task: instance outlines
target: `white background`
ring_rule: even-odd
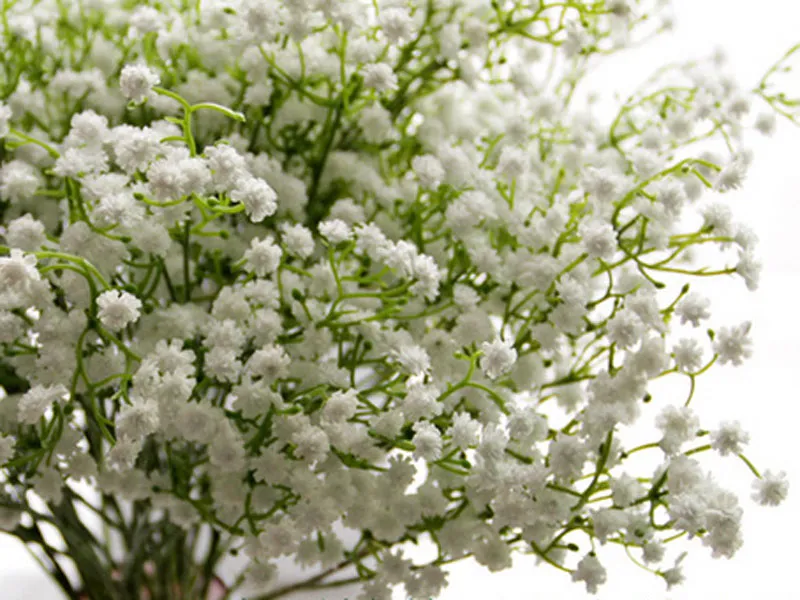
[[[745,545],[733,560],[711,560],[709,551],[698,542],[686,545],[691,554],[683,565],[688,582],[668,593],[663,581],[633,565],[617,548],[602,547],[600,556],[610,575],[597,597],[604,600],[683,600],[767,597],[776,600],[791,600],[800,597],[795,587],[800,526],[794,517],[800,514],[800,457],[795,440],[800,436],[798,398],[794,375],[800,370],[800,318],[797,309],[800,274],[797,245],[800,234],[800,163],[800,129],[782,120],[773,138],[750,137],[750,145],[756,156],[744,189],[724,197],[732,204],[737,221],[747,221],[760,236],[758,254],[764,264],[760,287],[755,293],[747,292],[740,278],[713,278],[713,284],[701,289],[712,301],[712,326],[735,325],[748,318],[753,321],[754,356],[742,367],[716,366],[699,379],[693,405],[707,428],[722,419],[739,419],[752,436],[748,455],[760,469],[786,470],[792,483],[789,500],[778,509],[756,506],[749,498],[752,475],[737,459],[716,460],[704,454],[699,457],[715,474],[721,485],[740,494],[745,512],[743,523]],[[800,39],[800,3],[792,0],[673,0],[676,23],[675,33],[639,49],[613,57],[592,78],[593,85],[628,92],[659,65],[677,60],[707,55],[719,46],[728,54],[728,68],[744,86],[753,87],[767,68],[787,49]],[[571,583],[568,576],[548,566],[537,566],[532,557],[520,556],[511,570],[493,574],[469,560],[452,566],[444,600],[478,599],[517,600],[546,597],[568,600],[586,598],[583,586]],[[4,600],[59,600],[63,598],[15,539],[0,533],[0,597]],[[356,597],[351,590],[301,596],[321,600]],[[675,399],[654,394],[655,400],[680,402],[686,386],[677,385]]]

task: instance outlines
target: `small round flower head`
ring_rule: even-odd
[[[663,432],[663,436],[660,445],[666,454],[673,454],[677,453],[685,442],[689,441],[695,437],[699,428],[699,420],[691,409],[685,406],[679,408],[669,405],[662,410],[656,420],[656,426]]]
[[[417,375],[425,373],[430,370],[430,358],[425,349],[420,346],[409,344],[402,344],[394,353],[395,359],[405,371],[412,375]]]
[[[116,422],[116,432],[118,437],[125,438],[132,440],[140,440],[155,432],[159,424],[159,415],[157,403],[153,399],[147,400],[139,398],[133,398],[131,405],[124,405]]]
[[[10,246],[31,252],[40,249],[47,241],[44,223],[35,219],[30,214],[26,214],[10,222],[5,233],[5,238]]]
[[[750,291],[754,291],[758,289],[762,267],[762,263],[756,258],[752,252],[744,252],[739,250],[739,260],[735,268],[737,273],[745,280],[746,287]]]
[[[692,338],[681,338],[673,348],[673,353],[676,366],[681,370],[685,372],[691,372],[699,370],[702,364],[703,350],[698,341]]]
[[[426,421],[418,421],[413,427],[415,434],[411,441],[415,445],[414,457],[430,461],[438,460],[441,456],[442,450],[442,439],[439,430],[433,425]]]
[[[645,327],[638,315],[628,308],[625,308],[617,313],[607,324],[609,339],[623,349],[627,349],[634,346],[638,343],[645,331]]]
[[[99,309],[98,315],[102,324],[112,331],[119,331],[135,321],[139,318],[142,304],[138,298],[127,292],[116,290],[110,290],[101,294],[97,299],[97,305]]]
[[[776,113],[771,110],[760,114],[756,118],[755,125],[756,129],[765,136],[771,136],[774,132],[777,122]]]
[[[251,242],[251,247],[244,253],[245,265],[245,269],[249,272],[253,272],[259,277],[265,277],[267,274],[275,272],[281,260],[282,252],[279,246],[275,245],[271,239],[260,240],[255,237]]]
[[[690,322],[693,327],[698,327],[700,321],[710,318],[711,314],[709,311],[710,301],[708,299],[697,292],[692,291],[683,298],[677,305],[675,309],[675,314],[681,318],[681,325]]]
[[[357,410],[358,406],[358,395],[356,390],[348,390],[347,392],[337,391],[328,399],[322,411],[322,415],[325,420],[332,422],[343,422],[353,417]]]
[[[10,256],[4,257],[0,257],[0,290],[15,292],[25,292],[29,289],[31,282],[41,280],[39,272],[36,267],[37,263],[36,257],[31,254],[25,254],[22,250],[15,248],[11,248]]]
[[[0,437],[0,466],[4,465],[4,464],[10,460],[14,453],[14,445],[15,441],[13,437],[4,435]]]
[[[713,349],[719,356],[719,363],[722,365],[730,363],[736,366],[742,365],[744,359],[749,358],[752,354],[752,342],[749,337],[751,326],[751,322],[747,321],[735,327],[722,327],[717,333],[713,345]]]
[[[380,11],[379,23],[384,34],[390,43],[394,44],[410,38],[413,32],[413,24],[410,16],[407,10],[399,7],[391,7]]]
[[[731,209],[727,204],[720,202],[711,202],[703,211],[702,215],[704,220],[703,227],[711,227],[714,235],[729,237],[735,236],[735,226],[733,222],[733,215]]]
[[[0,101],[0,139],[5,138],[9,134],[10,128],[10,120],[13,116],[12,109],[4,103]]]
[[[48,408],[56,401],[61,401],[68,396],[69,392],[65,386],[61,384],[50,386],[37,385],[31,388],[23,395],[18,404],[18,417],[20,422],[26,424],[35,424],[45,413]]]
[[[282,235],[281,238],[284,246],[289,254],[293,254],[304,259],[311,256],[314,250],[314,239],[310,230],[301,224],[295,224],[283,223],[280,227]]]
[[[379,103],[375,103],[361,111],[359,118],[359,122],[364,138],[368,143],[379,144],[389,139],[393,132],[391,117],[390,113]]]
[[[158,75],[146,65],[136,64],[129,64],[124,67],[120,75],[120,88],[124,96],[135,103],[141,103],[151,94],[152,88],[160,83],[160,79]]]
[[[480,362],[481,368],[489,379],[494,379],[510,371],[517,359],[517,353],[510,341],[498,339],[490,343],[484,342],[481,346],[483,353]]]
[[[677,565],[660,573],[667,585],[667,589],[669,590],[685,581],[685,577],[680,565]]]
[[[334,245],[351,239],[352,235],[352,231],[348,224],[339,219],[331,219],[323,221],[319,224],[318,228],[321,235]]]
[[[610,223],[598,220],[593,221],[582,222],[579,227],[579,231],[585,250],[590,256],[607,260],[611,259],[614,255],[617,249],[617,244],[616,233]]]
[[[378,92],[382,92],[396,89],[398,84],[397,76],[389,65],[385,63],[376,63],[365,66],[363,70],[363,82],[366,87],[374,89]]]
[[[614,200],[621,190],[623,186],[623,182],[620,177],[613,172],[606,168],[601,168],[589,167],[584,174],[581,183],[585,190],[595,197],[601,202],[605,203]]]
[[[749,434],[742,429],[739,421],[726,421],[721,423],[718,429],[711,431],[711,442],[712,448],[716,450],[723,456],[731,454],[739,454],[743,451],[743,447],[748,443],[750,438]]]
[[[732,190],[738,189],[743,185],[747,172],[747,162],[743,159],[738,157],[733,160],[720,171],[714,185],[715,189],[721,192],[726,192]]]
[[[439,159],[432,155],[421,155],[413,158],[411,164],[412,170],[418,179],[422,187],[433,190],[437,189],[439,185],[445,176],[445,172]]]
[[[625,473],[621,475],[613,480],[611,486],[614,504],[619,507],[626,508],[639,498],[643,496],[646,491],[641,483],[636,479]]]
[[[761,478],[755,480],[753,483],[754,492],[752,496],[754,500],[763,506],[778,506],[785,500],[788,494],[789,484],[786,478],[786,474],[783,470],[777,473],[768,470],[763,473]]]
[[[645,542],[642,547],[643,555],[643,559],[646,564],[657,563],[662,561],[666,552],[666,548],[665,545],[659,542],[650,540]]]
[[[502,151],[498,160],[496,171],[509,179],[516,179],[524,175],[527,170],[528,160],[528,155],[521,149],[511,146],[506,146]]]
[[[259,178],[249,177],[240,183],[230,194],[232,201],[244,203],[245,211],[252,221],[257,223],[274,214],[277,208],[277,195],[274,189],[265,181]]]
[[[552,441],[549,448],[550,462],[551,469],[555,475],[563,480],[569,480],[580,476],[582,472],[584,464],[587,459],[588,451],[586,445],[580,440],[575,437],[563,435]]]
[[[480,423],[471,418],[469,414],[460,412],[454,415],[451,428],[447,432],[455,446],[462,449],[477,445],[479,441],[480,431]]]
[[[596,594],[600,585],[606,582],[608,573],[594,554],[588,554],[578,563],[577,567],[572,573],[572,581],[577,582],[582,581],[585,583],[587,591],[592,594]]]

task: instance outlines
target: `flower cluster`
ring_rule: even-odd
[[[715,323],[706,297],[691,286],[709,275],[738,277],[749,291],[758,287],[757,236],[735,219],[723,194],[743,185],[751,158],[742,141],[748,126],[769,134],[792,101],[769,87],[780,61],[752,93],[726,75],[720,57],[662,69],[604,122],[575,89],[598,58],[670,28],[668,8],[662,0],[507,1],[231,0],[168,2],[20,0],[4,4],[0,168],[0,386],[0,528],[44,549],[57,582],[73,597],[205,597],[226,554],[244,552],[250,559],[245,571],[223,582],[230,595],[240,586],[275,599],[298,587],[276,587],[276,560],[285,555],[322,571],[302,586],[322,589],[350,568],[363,600],[388,599],[397,584],[412,598],[437,597],[447,584],[446,564],[470,556],[492,571],[510,568],[513,552],[531,553],[595,592],[607,579],[601,545],[620,544],[671,587],[682,581],[682,552],[667,566],[668,547],[697,537],[715,557],[732,557],[742,544],[740,500],[720,487],[696,459],[706,450],[741,459],[756,477],[754,500],[777,506],[788,494],[784,473],[760,472],[742,453],[750,437],[736,421],[705,429],[691,408],[696,378],[716,364],[738,366],[751,356],[751,323]],[[81,581],[66,577],[40,527],[45,522],[58,528]],[[100,518],[125,549],[122,560],[81,522],[78,506]],[[652,397],[648,382],[666,376],[690,380],[689,398]],[[403,544],[423,539],[436,546],[436,558],[419,564],[403,556]],[[721,266],[696,266],[693,250],[700,244],[719,246]],[[637,447],[629,441],[640,420],[655,424],[662,437]],[[646,473],[625,463],[640,451],[655,461]],[[209,536],[202,560],[194,561],[200,537]]]

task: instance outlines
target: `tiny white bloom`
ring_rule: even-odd
[[[151,69],[147,65],[135,64],[129,64],[124,67],[120,75],[120,88],[124,96],[136,103],[142,102],[151,92],[153,87],[159,84],[160,80],[159,76]]]
[[[99,309],[98,316],[102,324],[112,331],[119,331],[135,321],[139,318],[142,305],[141,301],[135,296],[125,291],[114,290],[110,290],[101,294],[97,299],[97,304]]]
[[[754,492],[752,497],[755,501],[764,506],[777,506],[785,500],[788,494],[789,484],[786,478],[786,471],[781,471],[777,473],[768,470],[763,473],[762,478],[755,480],[753,484]]]
[[[515,363],[518,355],[511,341],[498,339],[491,342],[485,342],[480,346],[483,353],[480,362],[481,368],[489,379],[494,379],[509,372]]]

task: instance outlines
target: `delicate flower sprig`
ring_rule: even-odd
[[[778,505],[789,492],[784,472],[759,471],[743,452],[751,438],[738,422],[705,429],[694,411],[696,379],[716,365],[740,366],[752,355],[751,323],[717,324],[695,278],[734,276],[756,291],[760,272],[754,231],[736,220],[722,195],[745,184],[751,157],[742,141],[752,101],[768,105],[751,126],[769,135],[776,112],[793,120],[792,101],[770,86],[797,51],[793,48],[748,92],[724,74],[721,57],[660,68],[606,123],[575,99],[575,88],[597,59],[669,29],[670,17],[660,0],[466,4],[449,2],[264,3],[260,0],[151,6],[119,2],[64,8],[63,3],[22,0],[2,6],[6,59],[2,68],[0,199],[5,243],[0,253],[0,528],[45,551],[47,568],[69,597],[206,598],[213,586],[274,599],[296,592],[359,582],[361,600],[388,598],[397,584],[412,598],[437,597],[447,585],[447,564],[470,556],[492,571],[509,568],[514,552],[531,553],[594,592],[611,576],[601,562],[605,543],[621,545],[634,563],[673,586],[682,583],[686,539],[699,538],[715,557],[732,557],[742,544],[739,500],[705,473],[697,459],[709,450],[737,458],[756,478],[753,497],[761,505]],[[320,571],[303,582],[277,587],[277,559],[287,555]],[[689,379],[688,396],[676,403],[649,393],[649,381],[673,375]],[[224,555],[243,551],[250,563],[229,581],[217,570]],[[629,432],[642,418],[656,423],[661,438],[634,446]],[[422,540],[435,546],[436,558],[422,563],[404,557],[404,544]],[[695,265],[693,251],[708,243],[720,248],[720,265]],[[651,472],[635,472],[626,459],[639,452],[654,459]],[[102,520],[107,537],[94,535],[77,510]],[[61,531],[65,550],[42,535],[43,522]],[[71,558],[80,581],[71,581],[58,560]],[[347,548],[343,530],[355,531],[359,542]],[[97,497],[83,494],[76,482],[89,482]],[[33,9],[54,19],[29,19]],[[668,547],[681,546],[668,564]]]

